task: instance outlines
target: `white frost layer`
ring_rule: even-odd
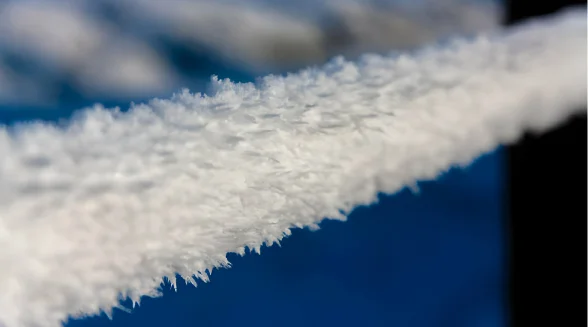
[[[417,180],[432,179],[453,165],[463,165],[501,143],[513,142],[525,129],[544,130],[562,121],[586,104],[586,10],[579,10],[495,36],[460,42],[396,57],[366,56],[356,64],[337,58],[321,69],[310,69],[285,77],[265,77],[257,86],[215,80],[216,94],[212,97],[181,93],[168,100],[157,100],[133,107],[128,114],[96,107],[85,111],[66,125],[33,124],[12,130],[0,128],[0,324],[6,327],[57,326],[71,314],[93,314],[118,306],[120,295],[138,301],[142,295],[155,295],[165,275],[175,284],[174,272],[193,282],[192,276],[205,280],[212,267],[227,266],[226,254],[279,241],[295,227],[315,227],[325,217],[340,219],[355,206],[374,202],[377,192],[393,193]]]

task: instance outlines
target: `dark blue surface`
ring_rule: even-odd
[[[297,230],[279,246],[261,249],[263,254],[229,255],[233,268],[214,271],[208,284],[200,283],[197,288],[180,284],[177,294],[165,285],[163,298],[147,299],[131,314],[116,310],[112,322],[104,316],[69,322],[68,327],[115,326],[329,326],[394,326],[485,327],[505,325],[504,296],[505,285],[502,208],[502,153],[498,151],[482,158],[465,170],[453,170],[437,181],[420,184],[421,193],[416,195],[406,190],[394,196],[381,196],[379,204],[355,209],[347,222],[325,221],[320,231]]]

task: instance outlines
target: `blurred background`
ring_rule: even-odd
[[[155,97],[166,97],[186,86],[195,92],[206,92],[211,74],[241,82],[253,81],[256,76],[281,73],[323,63],[339,53],[351,59],[366,52],[406,51],[456,35],[467,37],[500,27],[503,7],[500,1],[482,0],[324,0],[281,1],[277,0],[90,0],[50,1],[0,1],[0,123],[10,125],[29,120],[55,121],[71,116],[73,111],[99,102],[125,109],[131,101],[140,102]],[[213,272],[210,284],[199,283],[198,288],[180,285],[177,294],[165,284],[163,298],[146,299],[130,314],[116,310],[112,322],[105,315],[68,322],[68,327],[97,326],[405,326],[474,327],[505,326],[507,314],[502,149],[495,152],[481,158],[467,169],[452,171],[435,182],[420,184],[420,194],[405,191],[393,196],[382,195],[378,204],[354,210],[348,222],[324,222],[318,232],[298,230],[279,247],[264,248],[261,255],[229,256],[234,268]]]
[[[183,87],[203,91],[212,74],[238,81],[251,81],[257,76],[296,70],[306,66],[320,64],[336,55],[344,55],[350,59],[365,51],[382,53],[410,49],[457,34],[468,35],[493,29],[501,22],[500,4],[491,0],[304,0],[291,1],[269,0],[52,0],[0,0],[0,106],[3,112],[15,110],[14,117],[2,116],[6,120],[34,118],[37,113],[30,113],[34,109],[71,110],[95,101],[123,104],[159,96],[166,97]],[[40,114],[50,119],[54,113],[46,110]]]

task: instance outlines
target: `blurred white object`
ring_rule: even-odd
[[[15,0],[0,4],[0,66],[11,67],[11,74],[0,69],[0,101],[47,102],[58,92],[56,84],[51,78],[67,83],[81,94],[90,98],[133,98],[172,92],[185,85],[188,77],[182,77],[174,63],[157,44],[157,39],[168,38],[192,48],[207,51],[210,56],[237,65],[252,75],[278,72],[324,62],[330,57],[341,54],[352,57],[367,51],[382,52],[410,48],[455,34],[470,34],[490,30],[498,26],[500,15],[499,4],[474,0],[366,1],[338,0],[315,1],[305,0],[296,1],[260,0],[241,1],[233,0],[177,0],[155,1],[133,0],[51,0],[47,1]],[[16,56],[45,73],[32,77],[27,72],[16,69],[5,59],[7,55]],[[20,87],[24,81],[37,92],[13,92],[8,90]],[[105,7],[110,11],[102,15]]]

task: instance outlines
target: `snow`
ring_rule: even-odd
[[[317,228],[323,218],[342,219],[356,206],[373,203],[378,192],[393,193],[419,180],[432,180],[452,166],[464,166],[483,153],[515,140],[526,130],[539,132],[553,127],[586,106],[586,10],[577,10],[490,36],[427,47],[417,52],[387,56],[367,55],[351,63],[338,56],[326,65],[285,76],[267,76],[255,84],[237,84],[214,78],[211,96],[181,92],[167,100],[157,99],[133,107],[127,112],[96,107],[80,111],[71,121],[59,124],[33,123],[0,128],[0,319],[2,327],[58,326],[69,317],[95,314],[119,307],[120,300],[128,297],[139,303],[141,296],[156,296],[164,277],[175,283],[176,272],[189,282],[206,281],[212,269],[230,266],[225,254],[232,252],[240,253],[282,240],[294,228]]]

